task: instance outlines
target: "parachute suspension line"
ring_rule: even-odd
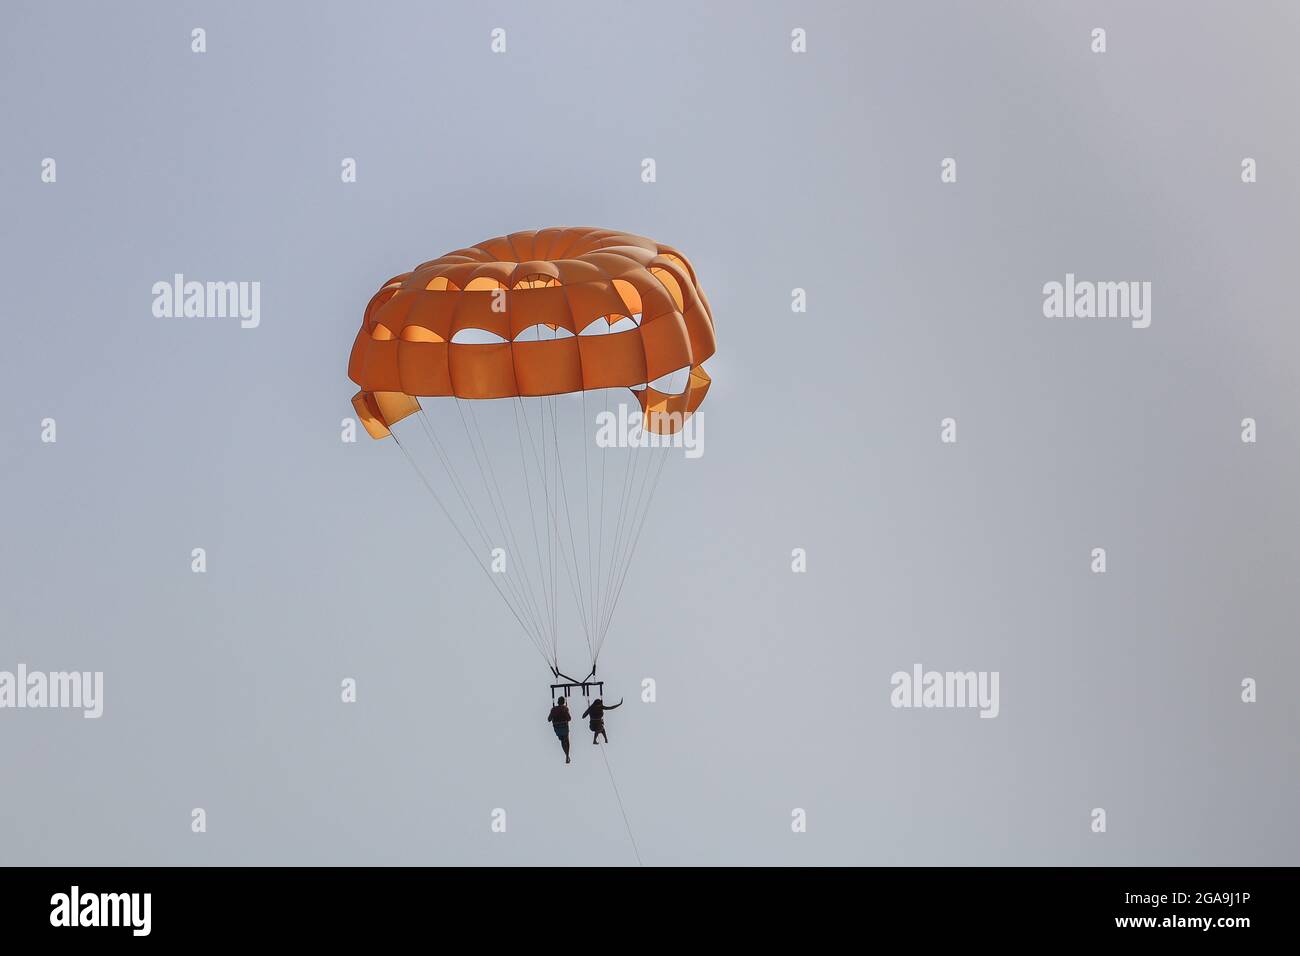
[[[493,586],[497,590],[533,646],[545,661],[546,655],[541,644],[510,603],[487,567],[476,553],[463,532],[437,494],[414,458],[393,432],[394,440],[442,512]]]
[[[558,499],[552,503],[548,492],[548,517],[550,521],[548,532],[555,532],[551,535],[551,544],[553,557],[552,574],[558,574],[556,569],[560,561],[553,558],[562,557],[574,602],[580,606],[578,589],[575,583],[575,570],[570,567],[568,556],[559,544],[558,521]],[[549,470],[549,448],[545,438],[545,417],[546,401],[545,397],[538,397],[540,415],[539,426],[542,430],[536,442],[533,436],[531,422],[529,422],[529,443],[535,461],[540,469]],[[583,626],[585,639],[590,650],[591,644],[590,636],[586,631],[587,623],[583,616],[579,614],[579,619]],[[520,404],[526,423],[529,416]]]
[[[537,561],[543,580],[543,593],[547,594],[546,585],[548,578],[551,583],[549,595],[553,639],[552,650],[558,667],[558,632],[556,626],[554,576],[547,564],[543,562],[540,540],[537,530],[536,508],[533,500],[531,475],[523,451],[523,443],[522,426],[520,422],[520,409],[523,401],[516,395],[513,409],[521,467],[529,508],[529,524],[534,542]],[[549,536],[547,552],[549,556]],[[549,499],[547,503],[549,509]]]
[[[542,442],[540,458],[534,443],[534,453],[542,478],[547,506],[546,522],[547,532],[547,558],[552,584],[557,563],[556,558],[554,516],[555,503],[552,499],[551,464],[547,447]],[[545,434],[544,427],[546,404],[545,398],[539,396],[537,400],[539,419],[537,435],[538,439]],[[525,423],[529,425],[530,444],[533,444],[534,434],[530,421],[525,414]]]
[[[663,451],[654,480],[637,528],[636,535],[628,552],[628,558],[623,570],[623,575],[610,602],[608,614],[603,623],[603,629],[598,639],[598,646],[602,643],[612,622],[613,614],[628,574],[633,556],[643,528],[650,511],[650,507],[669,456],[670,451]]]
[[[558,635],[556,605],[556,595],[550,565],[549,545],[544,549],[537,527],[538,515],[533,490],[533,477],[523,453],[523,442],[518,413],[512,405],[512,411],[515,422],[521,469],[528,507],[527,519],[534,546],[534,551],[543,606],[550,626],[552,653],[558,664]]]
[[[552,440],[555,446],[557,469],[557,480],[564,505],[570,548],[573,558],[574,574],[577,580],[579,616],[584,618],[584,633],[588,633],[588,644],[594,668],[596,651],[591,643],[585,620],[588,615],[586,599],[583,591],[581,570],[578,561],[572,523],[572,516],[567,493],[567,483],[564,477],[561,449],[558,435],[559,431],[554,397],[552,397],[552,413],[551,420]]]
[[[622,487],[617,506],[612,513],[615,519],[612,535],[609,562],[603,586],[602,594],[607,596],[610,588],[614,573],[614,568],[627,496],[628,480],[633,462],[631,449],[625,449]]]
[[[417,416],[434,452],[479,534],[485,552],[490,553],[491,547],[489,536],[471,496],[466,490],[454,466],[451,456],[438,438],[425,412],[422,408]],[[518,589],[517,583],[507,575],[505,579],[506,590],[510,592],[509,598],[498,586],[498,591],[506,602],[514,610],[511,600],[515,602],[523,614],[528,614],[526,605]],[[543,630],[535,615],[527,615],[543,647],[545,646]],[[491,579],[496,585],[496,578]]]
[[[626,574],[631,558],[631,551],[634,544],[634,533],[641,510],[645,490],[650,472],[655,462],[654,455],[648,446],[634,452],[638,458],[638,469],[633,474],[633,496],[629,498],[629,506],[624,526],[620,552],[617,565],[618,575],[609,596],[611,601],[618,582]]]
[[[639,867],[645,866],[640,856],[638,847],[611,767],[605,752],[608,748],[602,745],[599,749],[612,785],[617,802]]]
[[[596,581],[602,581],[604,524],[605,506],[606,459],[609,448],[605,447],[600,450],[601,475],[600,488],[600,515],[596,556]],[[602,393],[602,403],[608,413],[608,388],[603,388]]]
[[[451,453],[439,438],[431,417],[422,408],[417,416],[442,467],[472,520],[484,547],[484,553],[490,554],[493,548],[487,526],[474,503],[474,497],[468,490],[456,467]],[[544,649],[546,645],[546,630],[536,612],[528,603],[523,592],[523,585],[509,574],[499,575],[504,581],[504,592],[508,592],[507,604],[514,601],[520,615],[528,618]]]
[[[555,543],[556,535],[553,531],[553,525],[548,521],[547,539],[548,543],[548,554],[549,582],[552,593],[558,597],[556,568],[558,564]],[[555,634],[555,641],[557,664],[558,669],[559,646],[558,601],[552,605],[552,627]],[[547,518],[550,519],[551,495],[551,479],[543,477],[546,483],[548,510]],[[552,326],[552,341],[558,336],[558,326]],[[544,421],[544,399],[539,399],[539,408],[542,412]],[[543,334],[543,329],[538,329],[539,341]],[[584,633],[584,641],[589,643],[589,639]],[[544,464],[546,459],[544,454],[543,459]]]
[[[422,408],[417,416],[439,462],[442,466],[477,532],[482,540],[485,550],[490,550],[488,536],[479,516],[459,479],[457,474],[440,442],[434,434]]]
[[[491,460],[474,415],[473,404],[469,406],[474,427],[472,435],[459,397],[455,396],[457,411],[479,475],[481,484],[492,508],[502,543],[509,547],[512,559],[519,566],[523,576],[523,582],[515,580],[516,587],[525,596],[525,601],[536,620],[544,622],[546,617],[538,609],[522,551],[518,546],[513,533],[513,526],[491,464]],[[541,629],[544,635],[547,630],[543,622]],[[507,571],[506,577],[510,580],[511,576]],[[480,445],[483,449],[480,459]],[[485,471],[484,462],[488,465]]]
[[[543,615],[537,604],[523,549],[519,547],[501,489],[486,445],[483,441],[473,404],[469,403],[470,421],[473,425],[473,436],[467,424],[464,412],[465,403],[457,396],[455,400],[466,436],[469,440],[480,475],[497,520],[498,527],[511,550],[511,557],[523,573],[523,589],[533,614],[539,620],[548,622],[549,616]],[[482,445],[482,462],[479,457],[479,445]],[[542,626],[544,636],[551,629]],[[485,461],[487,466],[485,475],[483,465]],[[551,644],[555,644],[553,632]]]
[[[583,389],[581,419],[579,434],[583,449],[583,462],[584,468],[583,483],[586,500],[585,515],[586,519],[588,579],[589,583],[588,593],[591,594],[592,617],[593,630],[595,622],[596,589],[592,548],[592,527],[590,477],[588,454],[589,437],[587,431],[588,426],[587,405],[587,392]]]
[[[533,449],[543,487],[547,510],[545,525],[547,530],[547,538],[546,557],[549,570],[548,579],[554,592],[556,559],[554,544],[554,534],[551,519],[553,505],[551,499],[551,484],[549,470],[549,457],[545,455],[545,448],[543,448],[543,455],[539,458],[534,440],[534,433],[531,422],[525,410],[524,415],[524,424],[528,426],[530,445]],[[539,424],[544,416],[544,399],[538,397]]]
[[[637,491],[640,486],[639,474],[644,470],[642,466],[646,453],[644,449],[633,449],[629,451],[631,466],[629,470],[627,487],[620,510],[611,560],[609,580],[606,587],[605,596],[597,626],[597,641],[599,646],[601,639],[600,627],[609,615],[609,606],[623,572],[627,543],[631,536],[636,510],[635,502],[639,500]]]
[[[552,568],[556,567],[563,554],[558,523],[558,512],[559,504],[558,491],[560,479],[558,475],[558,455],[549,453],[554,450],[547,444],[545,424],[547,409],[554,418],[554,398],[541,398],[539,402],[541,415],[540,419],[542,430],[539,436],[539,442],[543,451],[543,462],[549,462],[549,484],[554,512],[552,516],[552,526],[550,534]],[[576,569],[569,573],[566,559],[566,574],[576,574]],[[573,580],[570,576],[571,591],[574,587]],[[584,633],[584,640],[589,642],[589,638]]]
[[[575,605],[578,609],[578,619],[583,628],[585,642],[590,650],[592,646],[591,636],[583,609],[585,605],[581,584],[581,572],[577,562],[576,549],[573,554],[573,563],[570,565],[570,556],[563,546],[563,537],[559,523],[561,497],[559,491],[563,484],[562,466],[559,456],[560,451],[556,434],[556,399],[552,396],[538,398],[540,411],[538,444],[541,449],[542,460],[551,464],[551,475],[557,490],[552,497],[552,509],[550,513],[553,534],[551,539],[554,567],[563,561]],[[572,541],[571,520],[566,511],[566,523],[569,527]],[[551,425],[547,425],[547,413],[549,409]],[[552,435],[548,441],[548,431]]]
[[[548,486],[552,512],[548,517],[552,519],[548,533],[550,544],[550,558],[552,570],[556,568],[562,555],[558,523],[558,492],[557,461],[554,456],[548,454],[549,447],[545,441],[545,419],[547,406],[554,415],[554,401],[543,398],[539,400],[540,421],[543,428],[538,438],[543,451],[543,462],[548,464],[549,469]],[[576,572],[569,572],[566,560],[566,576]],[[571,591],[575,587],[570,576]],[[584,642],[589,641],[584,632]]]
[[[621,543],[624,536],[631,490],[635,485],[636,470],[643,457],[636,448],[627,448],[626,452],[623,485],[611,548],[611,556],[604,593],[605,599],[599,616],[604,619],[607,604],[619,571],[619,557],[622,551]]]
[[[620,558],[620,574],[626,576],[636,544],[635,534],[640,528],[640,522],[649,511],[644,505],[648,499],[645,493],[652,471],[658,463],[660,472],[667,457],[662,457],[656,462],[654,457],[656,452],[646,449],[641,452],[646,458],[645,466],[642,471],[635,501],[629,513],[629,522],[625,529],[624,550]]]
[[[452,462],[452,457],[437,436],[426,412],[423,407],[416,416],[437,458],[458,496],[481,540],[484,552],[490,553],[491,549],[490,537],[474,503]],[[506,585],[513,599],[522,607],[522,598],[512,580],[507,577]],[[538,623],[535,619],[530,622],[541,633]]]

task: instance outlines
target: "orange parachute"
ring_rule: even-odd
[[[711,383],[701,364],[715,352],[714,320],[693,268],[682,253],[649,239],[604,228],[553,228],[501,236],[442,256],[388,281],[370,301],[352,348],[347,374],[360,388],[352,403],[372,438],[392,437],[556,677],[568,679],[560,669],[560,634],[581,630],[591,659],[591,678],[672,443],[702,435],[697,411]],[[627,388],[638,405],[609,406]],[[561,585],[567,581],[573,601],[562,600]],[[428,465],[442,469],[430,479]]]
[[[452,396],[475,399],[552,395],[619,386],[634,388],[650,428],[672,431],[701,404],[711,381],[701,364],[716,347],[711,311],[688,261],[674,249],[645,238],[611,230],[581,227],[519,232],[447,254],[388,281],[370,301],[350,356],[349,377],[362,388],[352,402],[371,437],[387,437],[393,424],[419,409],[418,396]],[[671,395],[654,386],[660,378],[683,368],[689,370],[685,390]],[[595,325],[608,334],[588,334]]]

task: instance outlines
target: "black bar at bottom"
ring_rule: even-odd
[[[853,938],[886,940],[897,934],[920,941],[965,940],[983,949],[1000,940],[1071,940],[1099,936],[1137,941],[1208,939],[1227,947],[1261,930],[1273,939],[1292,928],[1295,868],[952,869],[752,868],[727,870],[724,902],[715,870],[666,867],[638,870],[601,867],[599,874],[600,907],[583,920],[630,937],[707,924],[730,941],[786,930],[828,938],[851,932]],[[0,924],[6,944],[42,936],[42,944],[75,933],[80,944],[148,937],[173,943],[276,940],[370,943],[407,940],[412,932],[475,926],[523,932],[522,915],[543,923],[555,914],[557,887],[569,887],[576,904],[592,875],[578,866],[556,865],[539,874],[527,868],[206,868],[0,868]],[[648,918],[646,900],[672,900]],[[114,919],[119,926],[85,925]],[[71,919],[74,886],[78,916]]]

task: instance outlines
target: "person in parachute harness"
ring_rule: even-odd
[[[569,735],[569,726],[571,719],[571,714],[568,708],[564,697],[559,697],[556,704],[551,708],[547,720],[552,724],[553,730],[560,742],[565,755],[566,763],[571,763]]]
[[[610,706],[604,705],[602,699],[596,698],[583,713],[582,717],[586,718],[590,715],[589,729],[593,732],[593,745],[597,744],[600,736],[605,736],[605,743],[610,742],[604,725],[604,713],[609,710],[617,709],[623,703],[622,699],[618,704]]]

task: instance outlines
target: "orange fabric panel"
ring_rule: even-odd
[[[560,271],[554,262],[542,260],[529,260],[520,263],[511,270],[510,278],[507,284],[512,287],[517,283],[527,278],[537,275],[543,275],[558,279]]]
[[[514,342],[513,349],[516,377],[519,395],[530,396],[561,394],[583,390],[582,365],[577,336],[550,342]]]
[[[419,411],[421,407],[417,399],[398,390],[397,392],[377,392],[373,393],[374,402],[382,419],[386,425],[390,427],[407,416]]]
[[[363,327],[356,336],[350,353],[348,367],[348,377],[355,383],[362,384],[365,379],[364,373],[366,356],[370,341],[370,336],[367,330]]]
[[[510,343],[493,344],[448,344],[449,366],[453,394],[467,399],[483,399],[515,396],[519,394],[516,384]]]
[[[390,434],[390,430],[383,422],[372,394],[361,390],[352,399],[353,406],[363,426],[371,437],[377,439],[386,437]]]
[[[707,311],[696,308],[688,311],[684,316],[686,326],[689,336],[692,358],[698,364],[714,354],[716,350],[716,337],[712,322],[709,318]]]
[[[636,262],[614,251],[607,252],[601,251],[588,254],[584,259],[599,269],[607,276],[612,279],[625,277],[630,273],[638,270],[642,267]]]
[[[645,415],[644,425],[648,430],[661,434],[674,434],[683,428],[686,420],[701,404],[712,380],[702,368],[693,368],[690,373],[686,392],[679,395],[666,394],[650,387],[636,393]]]
[[[445,342],[433,343],[401,341],[398,346],[398,368],[402,391],[412,395],[437,396],[452,395],[452,390],[448,354],[449,345]]]
[[[368,433],[374,438],[387,437],[390,433],[390,426],[420,409],[419,401],[403,392],[379,392],[375,393],[360,391],[353,397],[352,404]]]
[[[649,387],[639,392],[639,397],[645,414],[644,427],[649,431],[661,434],[674,434],[681,429],[684,422],[686,400],[684,395],[669,395]]]
[[[471,280],[486,278],[492,279],[504,286],[509,286],[509,281],[516,264],[508,262],[490,262],[481,264],[475,269],[471,276]]]
[[[687,299],[682,289],[679,279],[674,271],[663,266],[653,266],[650,271],[653,277],[667,288],[672,297],[678,311],[685,311]]]
[[[688,260],[679,252],[672,247],[660,244],[658,248],[659,253],[655,260],[655,264],[669,264],[675,266],[685,273],[686,282],[692,285],[696,285],[696,279],[694,269]]]
[[[711,378],[702,367],[696,367],[691,370],[689,382],[689,394],[687,406],[687,411],[693,413],[703,401],[711,384]]]
[[[578,340],[583,372],[583,389],[635,385],[646,381],[646,363],[640,334],[634,330],[612,334],[579,336]]]
[[[378,341],[370,338],[364,359],[363,374],[364,383],[368,391],[401,391],[401,384],[398,369],[397,356],[398,340]]]
[[[700,300],[689,271],[679,261],[662,256],[658,256],[649,267],[653,274],[654,270],[661,270],[669,274],[673,279],[683,297],[683,302],[678,310],[684,313],[691,308],[699,307]]]
[[[533,232],[531,258],[538,259],[553,259],[549,254],[549,249],[554,239],[556,230],[552,229],[544,229]]]
[[[479,244],[476,248],[486,251],[491,257],[499,262],[512,262],[515,254],[508,237],[498,237]]]
[[[378,291],[372,298],[367,306],[363,320],[363,329],[370,330],[373,326],[375,313],[392,299],[400,289],[393,286],[386,286]]]
[[[674,312],[641,324],[640,334],[643,341],[646,360],[647,381],[652,381],[663,375],[691,365],[692,361],[690,342],[683,317],[678,313]]]
[[[555,263],[559,278],[562,284],[571,291],[581,284],[593,283],[607,284],[610,280],[600,269],[593,264],[582,260],[566,259]]]
[[[581,332],[593,319],[603,316],[628,314],[622,299],[609,279],[598,282],[590,282],[565,288],[573,316],[576,330]]]
[[[678,311],[677,305],[667,288],[647,270],[643,270],[628,275],[623,278],[635,287],[641,298],[643,321],[654,319],[667,313]]]
[[[657,254],[654,249],[648,249],[636,244],[627,243],[603,247],[603,252],[619,256],[643,268],[648,268],[650,262],[654,260]]]
[[[548,287],[536,289],[515,290],[507,294],[509,317],[509,329],[505,337],[512,340],[521,332],[537,324],[543,324],[563,328],[576,333],[573,317],[570,311],[569,302],[564,287]]]
[[[472,278],[480,263],[476,261],[468,261],[461,263],[449,263],[438,268],[435,274],[441,275],[445,277],[459,288],[463,288]]]
[[[453,293],[420,291],[412,293],[412,305],[405,317],[405,325],[415,325],[428,329],[445,341],[450,341],[452,320],[460,297]]]
[[[536,258],[534,251],[534,239],[535,233],[531,231],[523,231],[521,232],[513,233],[506,237],[509,246],[513,251],[513,258],[523,262]]]
[[[451,323],[452,336],[461,329],[472,328],[485,330],[509,341],[511,337],[509,313],[510,293],[474,292],[457,295],[458,304]],[[499,300],[505,311],[493,311],[493,304]]]
[[[639,289],[635,284],[623,278],[616,278],[611,281],[615,291],[619,297],[622,304],[621,313],[633,316],[643,315],[643,306]]]
[[[382,325],[389,329],[395,336],[406,321],[406,316],[416,299],[416,294],[406,291],[395,291],[396,293],[376,307],[371,313],[369,327],[372,331],[377,325]]]

